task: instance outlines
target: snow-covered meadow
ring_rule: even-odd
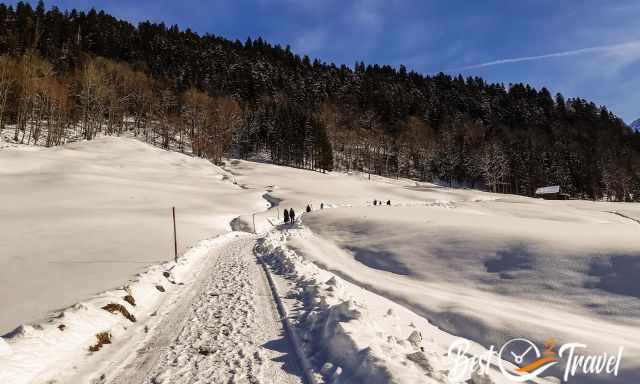
[[[159,149],[130,138],[101,137],[91,142],[84,141],[53,148],[13,145],[6,145],[0,152],[0,283],[0,335],[21,324],[38,320],[54,310],[69,306],[94,294],[120,285],[149,266],[174,259],[171,207],[175,205],[179,254],[198,241],[230,230],[229,223],[235,216],[253,209],[266,209],[260,192],[244,190],[232,184],[223,171],[205,160]]]
[[[619,346],[625,346],[626,381],[636,369],[640,356],[640,308],[637,278],[640,259],[640,226],[626,219],[589,212],[573,221],[559,221],[558,208],[546,219],[502,215],[499,210],[476,207],[467,210],[461,203],[458,208],[442,209],[416,207],[406,208],[384,207],[323,212],[305,216],[303,221],[317,234],[305,233],[291,242],[306,257],[358,284],[407,306],[448,332],[489,345],[499,346],[510,338],[523,336],[541,342],[553,336],[561,342],[580,342],[589,346],[592,352],[616,352]],[[602,229],[595,227],[599,215]],[[479,204],[486,207],[500,202]]]
[[[621,345],[625,347],[624,376],[616,382],[627,382],[640,376],[640,286],[637,282],[640,266],[640,206],[636,204],[578,201],[548,201],[509,195],[498,195],[469,190],[450,189],[424,183],[378,178],[369,181],[367,175],[323,174],[237,161],[230,169],[243,182],[269,185],[280,206],[301,209],[310,203],[315,211],[302,217],[302,222],[309,229],[298,231],[288,242],[304,257],[350,281],[403,305],[428,319],[443,330],[481,343],[485,346],[500,345],[512,337],[528,337],[541,343],[552,336],[562,342],[578,342],[587,344],[591,352],[616,352]],[[374,199],[392,202],[392,206],[371,206]],[[580,380],[605,381],[612,379],[594,376]],[[321,202],[334,209],[318,210]]]

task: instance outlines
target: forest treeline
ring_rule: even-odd
[[[450,76],[442,73],[431,76],[385,65],[367,65],[358,61],[352,69],[294,54],[288,46],[271,45],[260,38],[236,42],[209,34],[202,36],[175,26],[146,22],[136,26],[99,11],[62,11],[39,4],[35,8],[23,2],[14,6],[0,5],[0,129],[15,125],[14,140],[58,145],[72,138],[92,138],[99,132],[116,135],[129,130],[160,146],[185,151],[216,161],[227,155],[246,157],[267,154],[275,163],[319,170],[355,170],[379,175],[437,181],[531,196],[538,186],[559,185],[574,197],[615,199],[619,201],[640,200],[640,136],[606,108],[579,98],[568,99],[525,84],[491,84],[477,77]]]

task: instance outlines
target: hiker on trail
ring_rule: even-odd
[[[310,213],[312,209],[311,209],[310,205],[307,205],[306,210],[307,213]]]
[[[284,212],[284,221],[285,223],[289,223],[290,219],[289,217],[289,213],[287,209],[285,209]]]
[[[321,203],[320,208],[322,211],[324,207],[324,203]]]
[[[377,200],[374,199],[373,204],[375,207],[377,204]]]
[[[387,202],[387,206],[391,206],[391,202],[389,199]]]
[[[291,223],[294,223],[295,221],[295,213],[293,209],[294,208],[290,208],[289,213],[289,215]]]

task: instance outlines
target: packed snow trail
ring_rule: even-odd
[[[245,383],[249,384],[268,383],[284,384],[291,383],[302,383],[296,358],[286,337],[265,276],[253,252],[256,241],[254,237],[243,237],[224,245],[221,249],[214,249],[210,255],[213,260],[200,285],[194,287],[194,294],[188,305],[174,308],[171,312],[152,333],[156,333],[138,350],[132,360],[109,383],[143,383],[147,384],[174,383]]]

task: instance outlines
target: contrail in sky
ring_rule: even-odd
[[[632,41],[632,42],[583,48],[579,49],[534,56],[529,56],[496,60],[483,63],[450,69],[447,71],[462,71],[472,69],[494,66],[499,65],[546,59],[551,58],[570,56],[602,52],[609,52],[631,48],[636,48],[640,47],[640,41]]]

